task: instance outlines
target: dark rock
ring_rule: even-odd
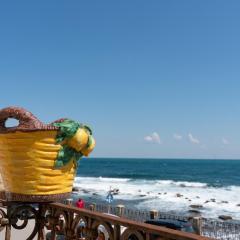
[[[72,190],[72,192],[79,192],[80,190],[81,189],[77,187],[73,187]]]
[[[158,195],[161,195],[161,193],[158,193]]]
[[[182,187],[186,187],[186,185],[185,184],[181,184],[178,186]]]
[[[240,204],[235,205],[239,207],[240,207]]]
[[[211,201],[207,200],[206,199],[205,204],[210,202]]]
[[[168,193],[166,192],[163,194],[166,195]]]
[[[190,207],[196,209],[203,208],[203,206],[199,204],[193,204],[191,205],[190,206]]]
[[[139,197],[143,197],[148,196],[144,194],[140,194],[142,195],[139,195]]]
[[[198,199],[201,197],[197,196],[195,197]]]
[[[216,199],[212,198],[214,199],[210,199],[211,202],[216,202]]]
[[[183,195],[179,193],[178,194],[177,192],[176,197],[182,197]]]
[[[83,189],[82,192],[86,194],[90,193],[90,191]]]
[[[225,221],[228,220],[232,220],[232,217],[228,215],[220,215],[218,218]]]
[[[199,215],[202,213],[199,211],[194,209],[190,209],[188,212]]]
[[[226,201],[221,201],[221,203],[226,203],[226,204],[230,202]]]
[[[96,193],[92,193],[93,196],[98,196],[98,194]]]

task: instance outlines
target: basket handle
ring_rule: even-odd
[[[41,128],[44,124],[35,117],[32,113],[28,111],[23,108],[17,107],[6,107],[8,108],[1,109],[0,112],[0,132],[4,133],[5,132],[20,130],[32,130]],[[14,127],[6,127],[5,124],[8,118],[13,118],[19,121],[19,125]]]

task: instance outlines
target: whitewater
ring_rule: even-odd
[[[94,197],[104,201],[109,189],[119,189],[119,194],[113,196],[115,200],[122,200],[131,202],[132,200],[136,203],[134,207],[141,210],[146,210],[155,209],[164,212],[172,212],[187,215],[193,209],[191,205],[197,205],[198,209],[197,210],[201,216],[209,218],[216,218],[220,215],[229,215],[233,217],[233,219],[240,220],[240,186],[228,185],[230,186],[213,186],[208,183],[200,182],[165,180],[153,180],[139,179],[123,178],[101,177],[76,177],[74,186],[80,189],[79,195],[83,197],[89,197],[94,195]]]

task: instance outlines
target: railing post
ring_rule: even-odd
[[[93,203],[89,205],[89,209],[92,211],[95,211],[96,209],[96,203]]]
[[[5,236],[5,240],[10,240],[11,238],[11,220],[8,220],[8,224],[6,226]],[[7,210],[7,214],[9,218],[11,214],[10,210],[10,208],[8,205]]]
[[[120,240],[121,234],[121,226],[117,224],[115,224],[114,227],[114,240]]]
[[[45,220],[46,220],[43,211],[44,213],[43,208],[44,207],[40,204],[39,203],[38,217],[37,221],[36,219],[38,226],[38,233],[37,240],[44,240],[45,238],[45,233],[44,228]]]
[[[202,229],[202,218],[200,217],[194,217],[192,220],[192,224],[193,228],[197,234],[201,235]]]
[[[116,210],[117,208],[117,214],[116,212],[117,216],[122,217],[123,217],[124,213],[124,210],[125,206],[123,205],[117,205]]]
[[[156,219],[158,216],[158,211],[156,210],[150,210],[150,219]]]
[[[65,200],[65,204],[69,206],[72,206],[73,200],[72,198],[69,198]]]

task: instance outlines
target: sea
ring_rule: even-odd
[[[106,197],[109,190],[114,189],[118,191],[118,194],[114,195],[112,205],[121,203],[130,208],[135,208],[141,210],[148,210],[155,209],[164,212],[173,213],[179,215],[189,215],[194,209],[202,216],[208,218],[217,218],[221,215],[228,215],[237,220],[240,220],[240,160],[219,160],[215,159],[211,160],[191,159],[152,159],[102,158],[85,158],[80,161],[75,179],[74,186],[80,190],[75,197],[81,197],[88,201],[106,203]]]

